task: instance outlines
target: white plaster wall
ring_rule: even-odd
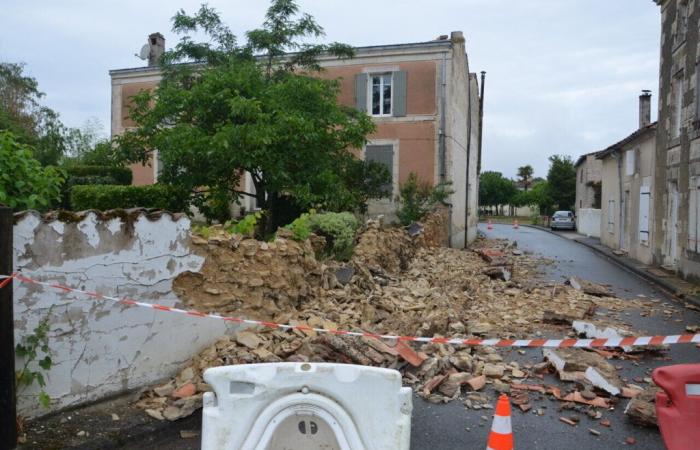
[[[479,218],[479,209],[478,205],[479,181],[478,167],[479,149],[479,87],[476,73],[470,73],[469,78],[469,96],[468,101],[471,107],[468,111],[468,115],[467,119],[470,124],[468,127],[469,131],[469,157],[468,162],[469,166],[467,206],[469,212],[467,224],[468,235],[467,244],[473,242],[477,237],[477,230]]]
[[[577,218],[577,231],[581,234],[591,237],[601,237],[601,209],[584,208],[578,210]]]
[[[466,172],[468,140],[467,126],[469,91],[470,86],[468,65],[464,39],[461,33],[453,32],[451,39],[453,43],[451,57],[447,62],[446,75],[445,148],[445,152],[447,181],[452,183],[450,187],[453,192],[448,201],[451,205],[450,228],[450,246],[454,248],[465,248],[465,235],[467,204],[466,194],[468,177]]]
[[[174,373],[194,354],[226,332],[226,326],[222,322],[118,304],[15,281],[14,286],[15,337],[17,341],[31,332],[42,318],[50,317],[50,348],[54,365],[48,373],[46,390],[53,402],[48,410],[38,405],[35,388],[18,392],[19,413],[31,417],[148,385]],[[104,220],[91,212],[78,222],[45,222],[37,213],[29,212],[18,218],[14,228],[14,267],[26,276],[110,295],[170,306],[182,306],[172,291],[172,281],[180,272],[200,270],[205,258],[194,254],[190,242],[190,221],[185,217],[173,217],[168,214],[149,218],[143,213],[126,222],[118,218]]]

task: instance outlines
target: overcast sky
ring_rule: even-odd
[[[512,178],[520,165],[532,164],[536,176],[546,176],[549,154],[579,155],[606,147],[637,129],[638,122],[638,95],[643,88],[653,90],[652,121],[656,116],[659,56],[660,12],[653,0],[392,0],[299,0],[302,10],[313,15],[326,31],[328,41],[339,41],[358,46],[425,41],[457,29],[465,33],[471,72],[487,71],[483,170],[497,170]],[[150,32],[159,31],[166,36],[166,46],[175,42],[169,22],[178,7],[193,13],[202,1],[178,0],[109,0],[93,1],[65,0],[2,0],[0,19],[0,61],[26,63],[26,72],[37,79],[46,96],[45,103],[59,112],[66,125],[79,127],[92,116],[103,122],[105,135],[109,129],[110,98],[109,69],[144,66],[135,56]],[[245,0],[209,1],[220,13],[237,35],[261,24],[269,2]]]

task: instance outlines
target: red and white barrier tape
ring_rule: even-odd
[[[230,322],[287,330],[313,331],[319,333],[400,341],[413,341],[417,342],[472,346],[519,347],[577,347],[581,348],[602,347],[649,346],[689,343],[700,343],[700,333],[679,335],[659,336],[625,337],[598,339],[470,339],[433,337],[423,337],[388,335],[332,329],[315,328],[307,325],[291,325],[204,313],[194,310],[187,310],[155,304],[146,303],[126,298],[118,298],[53,283],[35,280],[16,273],[10,276],[0,274],[0,288],[4,287],[12,279],[25,283],[39,285],[59,290],[65,293],[73,292],[94,298],[131,306],[137,306],[156,310],[177,313],[195,317],[215,319]]]

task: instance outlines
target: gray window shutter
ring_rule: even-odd
[[[367,110],[367,74],[363,73],[355,74],[355,97],[356,107],[359,111],[366,112]]]
[[[395,71],[393,74],[393,93],[392,91],[393,99],[393,116],[398,117],[406,116],[406,93],[407,89],[406,78],[406,71]]]
[[[365,161],[373,161],[383,165],[388,169],[390,176],[390,182],[383,186],[382,187],[382,191],[388,194],[393,192],[393,145],[367,145],[365,152]]]

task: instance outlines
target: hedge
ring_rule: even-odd
[[[141,207],[151,209],[161,209],[173,212],[186,212],[188,195],[180,189],[169,185],[157,185],[137,186],[107,185],[79,185],[71,188],[70,202],[73,210],[78,211],[93,209],[99,210],[122,209]]]
[[[124,185],[130,185],[132,182],[132,172],[130,168],[122,167],[99,166],[93,165],[70,165],[65,167],[68,177],[110,177],[115,180],[115,184]]]
[[[81,185],[114,185],[118,184],[114,178],[110,176],[102,176],[90,175],[88,176],[77,176],[69,177],[64,183],[61,190],[61,201],[60,206],[62,209],[71,210],[70,198],[72,186]]]

